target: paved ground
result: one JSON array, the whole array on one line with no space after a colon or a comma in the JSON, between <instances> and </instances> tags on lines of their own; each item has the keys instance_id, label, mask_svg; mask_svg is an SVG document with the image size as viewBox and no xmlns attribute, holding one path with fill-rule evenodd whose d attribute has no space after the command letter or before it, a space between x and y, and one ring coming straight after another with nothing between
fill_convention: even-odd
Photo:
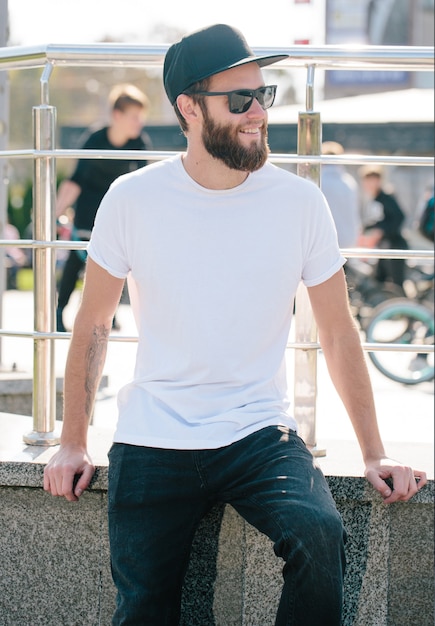
<instances>
[{"instance_id":1,"label":"paved ground","mask_svg":"<svg viewBox=\"0 0 435 626\"><path fill-rule=\"evenodd\" d=\"M426 470L433 477L434 405L434 383L426 383L411 387L400 385L384 377L369 363L379 417L380 431L391 457L400 455L401 460L408 461ZM316 427L318 448L326 448L327 456L321 463L327 468L336 458L345 454L358 472L361 467L354 434L343 407L329 379L321 352L318 359L318 402ZM116 393L120 386L129 380L133 369L136 343L110 342L105 371L109 378L109 387L99 395L95 408L94 425L99 429L112 431L116 422ZM33 297L31 292L6 291L3 298L3 328L10 330L31 330L33 326ZM3 372L11 369L13 365L24 374L31 374L33 361L33 345L31 340L19 338L1 338L1 368ZM119 335L136 335L130 307L121 304L117 316L122 327ZM56 374L62 377L69 341L61 340L56 343ZM76 291L65 314L66 325L71 325L78 303L79 295ZM293 369L293 352L288 350L288 368L290 377Z\"/></svg>"}]
</instances>

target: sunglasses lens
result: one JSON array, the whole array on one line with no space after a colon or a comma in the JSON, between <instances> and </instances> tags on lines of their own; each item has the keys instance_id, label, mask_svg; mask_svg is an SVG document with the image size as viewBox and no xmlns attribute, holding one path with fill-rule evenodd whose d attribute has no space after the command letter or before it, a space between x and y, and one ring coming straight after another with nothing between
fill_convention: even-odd
<instances>
[{"instance_id":1,"label":"sunglasses lens","mask_svg":"<svg viewBox=\"0 0 435 626\"><path fill-rule=\"evenodd\" d=\"M250 107L252 103L254 97L252 92L246 91L236 91L231 93L229 100L229 107L231 113L238 114L246 112Z\"/></svg>"},{"instance_id":2,"label":"sunglasses lens","mask_svg":"<svg viewBox=\"0 0 435 626\"><path fill-rule=\"evenodd\" d=\"M254 97L257 99L260 105L264 110L272 106L275 98L276 90L276 86L265 86L253 91L243 90L231 92L229 95L229 104L230 112L236 114L240 114L248 111L253 101Z\"/></svg>"},{"instance_id":3,"label":"sunglasses lens","mask_svg":"<svg viewBox=\"0 0 435 626\"><path fill-rule=\"evenodd\" d=\"M276 90L276 86L267 86L261 88L257 90L256 97L263 109L267 109L272 106L275 98Z\"/></svg>"}]
</instances>

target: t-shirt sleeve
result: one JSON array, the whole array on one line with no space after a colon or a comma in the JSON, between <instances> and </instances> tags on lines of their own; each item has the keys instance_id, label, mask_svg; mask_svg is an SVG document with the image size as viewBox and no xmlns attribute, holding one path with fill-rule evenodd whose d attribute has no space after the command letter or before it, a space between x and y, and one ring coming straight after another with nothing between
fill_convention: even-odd
<instances>
[{"instance_id":1,"label":"t-shirt sleeve","mask_svg":"<svg viewBox=\"0 0 435 626\"><path fill-rule=\"evenodd\" d=\"M321 190L316 190L308 219L308 223L304 237L304 261L302 275L302 281L306 287L315 286L324 282L336 273L344 264L346 260L340 252L335 224L328 204Z\"/></svg>"},{"instance_id":2,"label":"t-shirt sleeve","mask_svg":"<svg viewBox=\"0 0 435 626\"><path fill-rule=\"evenodd\" d=\"M118 278L125 278L130 270L129 261L125 239L126 226L124 217L125 215L125 203L118 186L115 183L104 196L97 213L93 230L87 251L92 260L102 267L112 275Z\"/></svg>"}]
</instances>

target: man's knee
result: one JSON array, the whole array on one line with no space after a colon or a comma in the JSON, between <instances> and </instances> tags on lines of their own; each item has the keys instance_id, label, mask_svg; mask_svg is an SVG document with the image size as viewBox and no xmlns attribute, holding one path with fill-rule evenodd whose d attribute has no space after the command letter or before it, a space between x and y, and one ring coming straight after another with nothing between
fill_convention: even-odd
<instances>
[{"instance_id":1,"label":"man's knee","mask_svg":"<svg viewBox=\"0 0 435 626\"><path fill-rule=\"evenodd\" d=\"M346 532L340 515L336 509L331 508L327 510L308 511L303 515L299 524L290 523L288 529L282 533L282 537L275 543L275 553L286 561L297 553L302 557L311 561L319 555L324 559L336 560L337 556L342 560L346 538Z\"/></svg>"}]
</instances>

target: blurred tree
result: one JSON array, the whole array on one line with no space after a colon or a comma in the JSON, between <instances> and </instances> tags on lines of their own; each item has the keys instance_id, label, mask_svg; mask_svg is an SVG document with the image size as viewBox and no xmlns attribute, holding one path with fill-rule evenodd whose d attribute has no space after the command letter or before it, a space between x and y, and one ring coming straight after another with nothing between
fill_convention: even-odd
<instances>
[{"instance_id":1,"label":"blurred tree","mask_svg":"<svg viewBox=\"0 0 435 626\"><path fill-rule=\"evenodd\" d=\"M8 190L8 214L9 222L15 226L18 230L21 238L28 238L28 227L31 222L32 216L32 179L27 179L18 183L10 184Z\"/></svg>"}]
</instances>

